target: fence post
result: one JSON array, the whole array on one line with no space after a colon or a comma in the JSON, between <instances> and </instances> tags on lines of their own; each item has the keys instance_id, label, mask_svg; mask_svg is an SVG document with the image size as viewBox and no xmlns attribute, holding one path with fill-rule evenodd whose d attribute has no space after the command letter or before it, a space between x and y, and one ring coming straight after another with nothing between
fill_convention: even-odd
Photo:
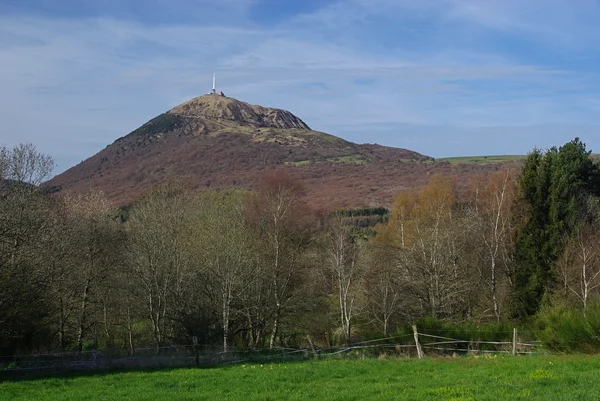
<instances>
[{"instance_id":1,"label":"fence post","mask_svg":"<svg viewBox=\"0 0 600 401\"><path fill-rule=\"evenodd\" d=\"M195 364L198 368L199 364L199 354L197 346L198 345L198 341L197 336L193 336L193 347L195 358Z\"/></svg>"},{"instance_id":2,"label":"fence post","mask_svg":"<svg viewBox=\"0 0 600 401\"><path fill-rule=\"evenodd\" d=\"M313 343L311 338L309 334L307 334L307 339L312 350L314 358L317 359L318 359L318 355L316 351Z\"/></svg>"},{"instance_id":3,"label":"fence post","mask_svg":"<svg viewBox=\"0 0 600 401\"><path fill-rule=\"evenodd\" d=\"M419 342L417 327L416 325L412 325L417 353L418 358L421 359L424 357L423 351Z\"/></svg>"},{"instance_id":4,"label":"fence post","mask_svg":"<svg viewBox=\"0 0 600 401\"><path fill-rule=\"evenodd\" d=\"M517 355L517 328L513 328L513 332L512 349L512 355L515 356Z\"/></svg>"}]
</instances>

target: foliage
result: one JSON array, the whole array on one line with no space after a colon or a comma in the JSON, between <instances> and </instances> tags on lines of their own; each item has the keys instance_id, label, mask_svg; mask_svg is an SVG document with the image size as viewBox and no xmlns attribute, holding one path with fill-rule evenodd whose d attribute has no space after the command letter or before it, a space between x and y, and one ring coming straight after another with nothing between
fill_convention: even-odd
<instances>
[{"instance_id":1,"label":"foliage","mask_svg":"<svg viewBox=\"0 0 600 401\"><path fill-rule=\"evenodd\" d=\"M430 183L417 191L407 191L399 194L395 199L389 222L380 228L375 242L393 250L392 256L403 292L396 288L396 293L408 292L414 299L409 316L430 316L434 318L452 320L459 316L466 316L473 300L473 284L478 277L472 272L473 266L469 259L470 235L471 224L467 215L456 210L456 185L442 176L431 177Z\"/></svg>"},{"instance_id":2,"label":"foliage","mask_svg":"<svg viewBox=\"0 0 600 401\"><path fill-rule=\"evenodd\" d=\"M517 301L515 313L520 316L528 316L536 313L542 300L548 295L547 291L554 279L554 265L561 254L569 237L578 223L580 216L581 201L589 194L600 195L600 175L597 164L590 157L591 153L578 138L559 148L551 148L544 154L536 149L528 156L519 178L519 184L522 196L529 206L527 220L517 237L517 259L518 267L514 276Z\"/></svg>"},{"instance_id":3,"label":"foliage","mask_svg":"<svg viewBox=\"0 0 600 401\"><path fill-rule=\"evenodd\" d=\"M561 352L580 352L597 353L600 349L600 302L596 301L590 305L585 316L582 310L576 309L563 304L542 308L539 314L532 320L532 327L540 331L538 337L548 349Z\"/></svg>"},{"instance_id":4,"label":"foliage","mask_svg":"<svg viewBox=\"0 0 600 401\"><path fill-rule=\"evenodd\" d=\"M116 219L118 219L121 223L125 223L129 218L130 213L131 205L123 205L125 206L120 206L117 210Z\"/></svg>"},{"instance_id":5,"label":"foliage","mask_svg":"<svg viewBox=\"0 0 600 401\"><path fill-rule=\"evenodd\" d=\"M375 237L377 233L376 228L375 230L376 225L387 222L389 215L389 209L382 207L378 207L376 208L367 208L347 209L337 210L331 213L332 217L340 217L344 218L345 223L352 226L352 237L358 240L363 240L365 241Z\"/></svg>"},{"instance_id":6,"label":"foliage","mask_svg":"<svg viewBox=\"0 0 600 401\"><path fill-rule=\"evenodd\" d=\"M472 341L470 346L477 345L480 341L495 342L508 342L512 340L513 331L514 325L508 322L492 323L481 325L472 322L454 323L445 322L429 318L425 318L419 320L416 324L420 333L425 333L445 337ZM412 333L412 327L405 326L401 332ZM483 344L480 349L486 349ZM469 345L461 345L466 348Z\"/></svg>"},{"instance_id":7,"label":"foliage","mask_svg":"<svg viewBox=\"0 0 600 401\"><path fill-rule=\"evenodd\" d=\"M384 216L388 214L389 210L383 207L377 207L375 208L367 208L349 209L341 210L334 212L334 215L339 215L347 217L364 216Z\"/></svg>"}]
</instances>

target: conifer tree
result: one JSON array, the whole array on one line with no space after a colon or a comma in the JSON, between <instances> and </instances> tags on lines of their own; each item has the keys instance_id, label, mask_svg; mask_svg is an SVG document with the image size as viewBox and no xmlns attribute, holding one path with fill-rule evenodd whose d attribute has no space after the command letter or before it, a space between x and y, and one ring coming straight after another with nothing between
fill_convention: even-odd
<instances>
[{"instance_id":1,"label":"conifer tree","mask_svg":"<svg viewBox=\"0 0 600 401\"><path fill-rule=\"evenodd\" d=\"M558 149L554 146L544 154L536 149L529 154L519 178L519 185L522 197L529 206L526 222L517 237L517 267L514 279L517 303L515 312L519 316L528 316L536 313L554 280L553 266L564 249L569 237L579 222L580 203L587 195L600 193L600 177L598 166L591 158L591 151L587 151L585 145L577 138Z\"/></svg>"}]
</instances>

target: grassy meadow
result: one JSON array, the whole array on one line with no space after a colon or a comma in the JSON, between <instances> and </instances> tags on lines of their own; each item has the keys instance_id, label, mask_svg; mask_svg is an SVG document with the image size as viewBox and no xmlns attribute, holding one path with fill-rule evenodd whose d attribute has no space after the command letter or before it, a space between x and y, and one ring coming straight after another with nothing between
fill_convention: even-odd
<instances>
[{"instance_id":1,"label":"grassy meadow","mask_svg":"<svg viewBox=\"0 0 600 401\"><path fill-rule=\"evenodd\" d=\"M435 160L446 161L454 165L461 164L474 164L478 165L489 164L496 164L503 163L509 161L514 161L525 160L526 156L524 155L492 155L488 156L466 156L456 157L440 158Z\"/></svg>"},{"instance_id":2,"label":"grassy meadow","mask_svg":"<svg viewBox=\"0 0 600 401\"><path fill-rule=\"evenodd\" d=\"M490 155L488 156L467 156L453 157L441 158L435 159L441 161L447 161L453 165L462 164L473 164L477 165L492 164L498 164L511 161L524 161L527 156L525 155ZM600 160L600 154L594 153L591 157L596 160Z\"/></svg>"},{"instance_id":3,"label":"grassy meadow","mask_svg":"<svg viewBox=\"0 0 600 401\"><path fill-rule=\"evenodd\" d=\"M288 400L321 399L333 400L394 399L431 400L496 400L500 399L581 400L600 399L600 358L596 356L572 355L517 357L506 356L488 357L428 358L422 360L399 358L373 359L331 359L300 362L264 364L246 364L206 369L191 368L155 371L136 371L75 375L63 375L49 378L19 379L0 383L0 399L5 400L250 400Z\"/></svg>"}]
</instances>

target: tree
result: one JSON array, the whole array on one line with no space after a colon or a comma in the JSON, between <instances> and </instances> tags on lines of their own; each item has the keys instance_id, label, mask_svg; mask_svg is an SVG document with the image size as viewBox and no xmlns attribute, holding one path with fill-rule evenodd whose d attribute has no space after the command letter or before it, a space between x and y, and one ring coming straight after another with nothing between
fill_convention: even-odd
<instances>
[{"instance_id":1,"label":"tree","mask_svg":"<svg viewBox=\"0 0 600 401\"><path fill-rule=\"evenodd\" d=\"M373 319L380 324L383 334L387 335L391 325L395 320L400 312L407 309L406 300L407 289L405 287L401 272L397 267L394 261L393 249L388 246L383 246L379 244L370 244L369 249L368 260L369 266L365 281L365 288L366 296Z\"/></svg>"},{"instance_id":2,"label":"tree","mask_svg":"<svg viewBox=\"0 0 600 401\"><path fill-rule=\"evenodd\" d=\"M600 195L600 176L597 164L591 158L591 152L586 150L585 144L576 139L558 148L551 148L544 154L536 149L528 156L518 181L521 196L529 208L527 219L517 236L517 269L514 275L515 293L517 300L516 314L522 316L532 315L538 310L541 300L546 297L549 286L555 281L554 266L564 249L569 237L579 222L580 202L589 194Z\"/></svg>"},{"instance_id":3,"label":"tree","mask_svg":"<svg viewBox=\"0 0 600 401\"><path fill-rule=\"evenodd\" d=\"M426 186L419 190L403 192L396 197L389 222L379 229L376 241L392 247L395 251L395 263L409 296L416 298L421 308L420 314L430 316L436 319L451 319L466 312L470 298L472 277L471 266L463 257L463 249L468 242L469 223L456 210L456 198L454 184L447 177L438 176L432 178Z\"/></svg>"},{"instance_id":4,"label":"tree","mask_svg":"<svg viewBox=\"0 0 600 401\"><path fill-rule=\"evenodd\" d=\"M182 293L193 278L190 263L190 254L188 243L191 239L188 232L189 223L187 219L189 208L188 196L182 188L171 185L165 185L157 188L133 207L128 223L128 250L129 264L132 270L132 291L141 298L152 327L153 337L157 351L163 346L173 331L173 322L175 318L175 294Z\"/></svg>"},{"instance_id":5,"label":"tree","mask_svg":"<svg viewBox=\"0 0 600 401\"><path fill-rule=\"evenodd\" d=\"M352 324L359 308L358 302L363 289L363 282L366 271L364 262L360 258L360 249L359 245L352 236L352 227L348 225L340 215L335 215L330 218L327 229L326 260L326 275L330 278L333 288L337 293L339 305L340 327L347 342L351 340Z\"/></svg>"},{"instance_id":6,"label":"tree","mask_svg":"<svg viewBox=\"0 0 600 401\"><path fill-rule=\"evenodd\" d=\"M221 328L223 351L228 351L229 337L233 334L232 323L241 313L240 302L248 288L251 288L256 277L253 273L257 262L255 247L256 242L251 233L244 215L245 210L246 194L240 191L231 190L218 192L205 191L198 197L193 218L196 229L194 239L196 249L194 258L198 271L199 285L213 305L213 311L218 320Z\"/></svg>"},{"instance_id":7,"label":"tree","mask_svg":"<svg viewBox=\"0 0 600 401\"><path fill-rule=\"evenodd\" d=\"M276 172L263 176L259 185L259 190L250 205L249 212L254 234L261 244L260 251L261 256L260 260L264 267L261 271L262 279L266 281L265 288L268 292L270 307L270 318L272 322L269 344L271 349L274 345L282 318L292 300L302 288L302 255L311 242L310 213L304 201L304 188L298 183L294 181L285 172Z\"/></svg>"},{"instance_id":8,"label":"tree","mask_svg":"<svg viewBox=\"0 0 600 401\"><path fill-rule=\"evenodd\" d=\"M585 207L581 212L581 221L570 238L557 264L557 273L562 282L565 299L569 294L573 294L582 307L584 316L587 316L588 307L590 299L600 286L600 216L598 206L598 199L594 197L588 197Z\"/></svg>"},{"instance_id":9,"label":"tree","mask_svg":"<svg viewBox=\"0 0 600 401\"><path fill-rule=\"evenodd\" d=\"M77 196L65 196L64 200L70 215L71 236L70 243L76 250L74 254L74 267L71 272L76 288L74 298L78 306L74 315L77 326L76 348L82 352L84 339L89 328L96 325L98 320L95 314L99 312L102 316L103 330L109 346L112 342L112 334L109 310L115 296L115 287L117 283L111 280L116 277L123 262L121 255L123 240L119 224L112 219L113 207L101 191L91 191Z\"/></svg>"},{"instance_id":10,"label":"tree","mask_svg":"<svg viewBox=\"0 0 600 401\"><path fill-rule=\"evenodd\" d=\"M478 261L476 265L483 282L489 289L491 308L498 323L501 319L501 313L498 289L509 278L507 266L512 263L514 248L514 220L512 209L515 201L516 185L516 171L512 168L504 168L497 173L490 175L484 183L475 186L470 190L474 196L473 205L471 209L474 214L474 223L476 227L476 233L481 245L477 249Z\"/></svg>"},{"instance_id":11,"label":"tree","mask_svg":"<svg viewBox=\"0 0 600 401\"><path fill-rule=\"evenodd\" d=\"M49 313L46 298L49 282L43 256L52 232L51 221L48 217L53 203L36 186L51 175L53 164L52 158L39 152L30 144L21 144L12 148L0 147L0 340L0 348L7 346L11 351L18 347L29 348L36 343L47 343L50 336L49 328L39 318Z\"/></svg>"},{"instance_id":12,"label":"tree","mask_svg":"<svg viewBox=\"0 0 600 401\"><path fill-rule=\"evenodd\" d=\"M587 312L589 300L594 291L600 287L600 231L597 226L590 225L588 224L577 231L574 237L574 242L572 246L576 247L574 264L574 268L579 270L575 280L569 285L569 289L577 296L581 302L584 316L587 316Z\"/></svg>"},{"instance_id":13,"label":"tree","mask_svg":"<svg viewBox=\"0 0 600 401\"><path fill-rule=\"evenodd\" d=\"M4 146L0 146L0 181L8 180L19 183L26 183L35 186L39 185L51 176L54 166L54 162L52 157L38 152L33 144L29 143L27 144L19 144L11 149Z\"/></svg>"}]
</instances>

